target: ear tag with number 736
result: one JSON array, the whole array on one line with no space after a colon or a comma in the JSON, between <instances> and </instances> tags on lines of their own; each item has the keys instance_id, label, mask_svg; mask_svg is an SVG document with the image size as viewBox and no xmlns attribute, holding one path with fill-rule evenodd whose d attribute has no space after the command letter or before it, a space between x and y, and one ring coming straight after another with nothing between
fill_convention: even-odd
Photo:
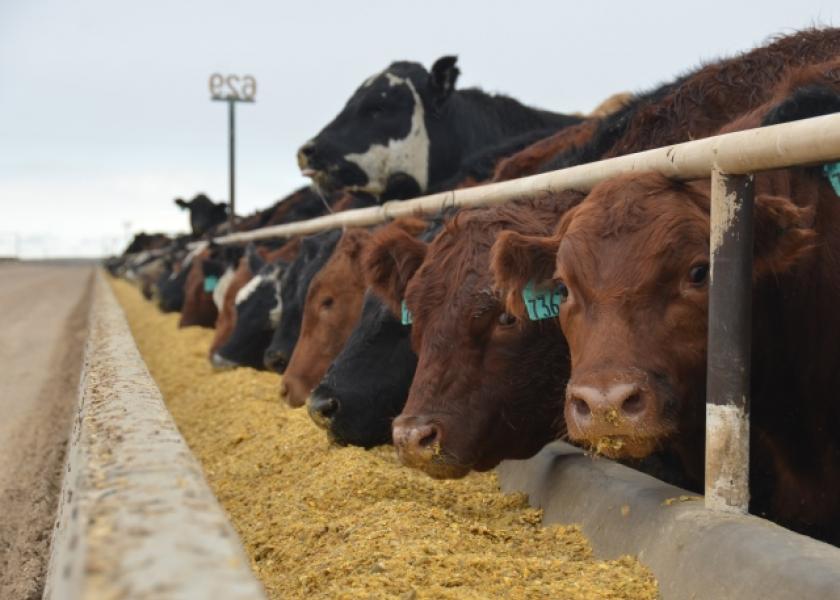
<instances>
[{"instance_id":1,"label":"ear tag with number 736","mask_svg":"<svg viewBox=\"0 0 840 600\"><path fill-rule=\"evenodd\" d=\"M408 325L412 324L412 314L407 307L405 300L403 300L401 304L401 323L404 325Z\"/></svg>"},{"instance_id":2,"label":"ear tag with number 736","mask_svg":"<svg viewBox=\"0 0 840 600\"><path fill-rule=\"evenodd\" d=\"M529 319L534 321L558 317L560 305L563 299L559 287L552 286L550 282L537 286L533 280L528 282L522 292L522 296L527 310Z\"/></svg>"}]
</instances>

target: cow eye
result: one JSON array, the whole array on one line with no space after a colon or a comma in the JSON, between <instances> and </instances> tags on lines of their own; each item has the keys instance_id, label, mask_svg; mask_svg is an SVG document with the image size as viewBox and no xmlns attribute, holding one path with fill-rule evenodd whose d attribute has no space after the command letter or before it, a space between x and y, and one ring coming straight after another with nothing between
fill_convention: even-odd
<instances>
[{"instance_id":1,"label":"cow eye","mask_svg":"<svg viewBox=\"0 0 840 600\"><path fill-rule=\"evenodd\" d=\"M710 265L706 262L691 266L688 276L690 283L695 286L700 286L704 284L708 278L709 266Z\"/></svg>"},{"instance_id":2,"label":"cow eye","mask_svg":"<svg viewBox=\"0 0 840 600\"><path fill-rule=\"evenodd\" d=\"M335 300L331 297L327 297L322 301L321 306L323 308L329 308L333 305L334 301Z\"/></svg>"},{"instance_id":3,"label":"cow eye","mask_svg":"<svg viewBox=\"0 0 840 600\"><path fill-rule=\"evenodd\" d=\"M502 326L506 327L516 324L517 318L509 313L504 312L499 315L498 319L498 323Z\"/></svg>"}]
</instances>

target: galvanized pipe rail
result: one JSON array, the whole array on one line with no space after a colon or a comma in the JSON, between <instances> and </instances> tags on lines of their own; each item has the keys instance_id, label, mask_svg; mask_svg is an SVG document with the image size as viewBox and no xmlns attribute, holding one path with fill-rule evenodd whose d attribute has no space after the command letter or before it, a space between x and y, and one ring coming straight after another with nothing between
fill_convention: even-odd
<instances>
[{"instance_id":1,"label":"galvanized pipe rail","mask_svg":"<svg viewBox=\"0 0 840 600\"><path fill-rule=\"evenodd\" d=\"M447 208L494 205L522 195L571 189L587 191L601 181L624 173L654 171L676 180L712 177L710 256L711 269L708 347L705 506L710 509L746 513L749 500L749 423L753 181L753 172L799 165L816 164L840 160L840 113L794 122L726 134L508 181L441 193L405 201L388 202L380 206L346 211L305 221L217 237L216 243L227 244L310 234L339 227L376 225L398 217L436 214Z\"/></svg>"}]
</instances>

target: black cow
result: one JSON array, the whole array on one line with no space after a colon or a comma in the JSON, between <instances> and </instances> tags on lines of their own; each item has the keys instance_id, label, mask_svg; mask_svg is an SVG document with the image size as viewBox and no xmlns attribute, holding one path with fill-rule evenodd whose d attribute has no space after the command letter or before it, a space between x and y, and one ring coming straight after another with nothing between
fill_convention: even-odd
<instances>
[{"instance_id":1,"label":"black cow","mask_svg":"<svg viewBox=\"0 0 840 600\"><path fill-rule=\"evenodd\" d=\"M580 122L582 118L530 108L509 97L488 94L478 89L455 90L455 84L459 74L455 56L445 56L436 61L430 71L415 62L394 62L383 71L367 79L355 92L335 119L299 150L298 161L303 174L310 177L322 190L355 189L389 197L409 197L425 192L457 172L465 158L478 151L525 132L552 128L556 130Z\"/></svg>"},{"instance_id":2,"label":"black cow","mask_svg":"<svg viewBox=\"0 0 840 600\"><path fill-rule=\"evenodd\" d=\"M236 314L236 323L230 337L211 357L212 365L218 369L247 366L257 369L264 369L263 356L279 323L281 305L279 305L281 277L289 264L281 260L265 264L255 252L249 252L248 256L250 271L257 274L237 292L235 304Z\"/></svg>"},{"instance_id":3,"label":"black cow","mask_svg":"<svg viewBox=\"0 0 840 600\"><path fill-rule=\"evenodd\" d=\"M190 216L190 223L193 236L200 237L217 225L224 222L227 218L228 214L228 208L226 203L216 203L211 200L204 194L199 194L188 202L180 198L175 199L175 204L184 209L189 210Z\"/></svg>"},{"instance_id":4,"label":"black cow","mask_svg":"<svg viewBox=\"0 0 840 600\"><path fill-rule=\"evenodd\" d=\"M264 362L266 367L279 373L283 373L289 361L300 333L304 304L309 285L312 279L330 257L341 235L341 230L333 230L304 238L298 255L281 277L280 300L282 309L278 326L264 356Z\"/></svg>"},{"instance_id":5,"label":"black cow","mask_svg":"<svg viewBox=\"0 0 840 600\"><path fill-rule=\"evenodd\" d=\"M410 326L404 325L378 297L367 292L360 319L346 344L308 400L307 408L314 422L327 430L329 436L338 443L360 446L367 448L391 442L391 421L402 412L417 364L417 357L411 348Z\"/></svg>"}]
</instances>

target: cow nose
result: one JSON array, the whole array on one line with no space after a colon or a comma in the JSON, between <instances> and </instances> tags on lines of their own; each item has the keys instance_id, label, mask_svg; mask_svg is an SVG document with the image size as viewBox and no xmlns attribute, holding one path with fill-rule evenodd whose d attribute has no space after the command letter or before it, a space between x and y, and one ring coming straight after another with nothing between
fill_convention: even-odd
<instances>
[{"instance_id":1,"label":"cow nose","mask_svg":"<svg viewBox=\"0 0 840 600\"><path fill-rule=\"evenodd\" d=\"M603 421L616 427L626 422L633 423L642 421L650 409L650 401L647 394L642 391L638 385L630 383L618 383L605 388L582 385L571 385L567 387L567 398L573 415L579 424L584 425L598 421Z\"/></svg>"},{"instance_id":2,"label":"cow nose","mask_svg":"<svg viewBox=\"0 0 840 600\"><path fill-rule=\"evenodd\" d=\"M320 428L329 429L333 416L338 412L339 406L339 402L337 398L330 396L325 396L314 393L307 399L307 409L310 417Z\"/></svg>"},{"instance_id":3,"label":"cow nose","mask_svg":"<svg viewBox=\"0 0 840 600\"><path fill-rule=\"evenodd\" d=\"M402 462L408 466L419 467L430 462L440 453L441 431L439 426L430 422L413 418L398 417L394 422L392 428L393 442Z\"/></svg>"},{"instance_id":4,"label":"cow nose","mask_svg":"<svg viewBox=\"0 0 840 600\"><path fill-rule=\"evenodd\" d=\"M264 352L263 360L265 367L280 374L283 374L288 364L289 359L283 352L276 350L269 349Z\"/></svg>"}]
</instances>

